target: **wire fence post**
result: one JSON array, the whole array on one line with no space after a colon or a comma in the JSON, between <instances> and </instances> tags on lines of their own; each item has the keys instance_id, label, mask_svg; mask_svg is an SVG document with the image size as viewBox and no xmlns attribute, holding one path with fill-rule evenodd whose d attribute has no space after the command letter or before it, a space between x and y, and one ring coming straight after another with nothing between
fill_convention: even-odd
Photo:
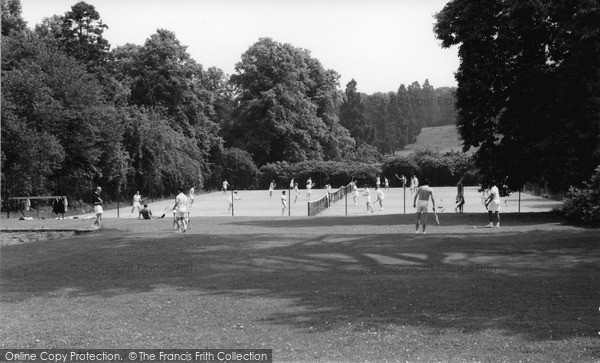
<instances>
[{"instance_id":1,"label":"wire fence post","mask_svg":"<svg viewBox=\"0 0 600 363\"><path fill-rule=\"evenodd\" d=\"M345 199L345 214L347 217L348 213L348 192L347 188L344 189Z\"/></svg>"},{"instance_id":2,"label":"wire fence post","mask_svg":"<svg viewBox=\"0 0 600 363\"><path fill-rule=\"evenodd\" d=\"M404 203L404 214L406 214L406 190L405 183L403 183L403 189L404 201L403 205Z\"/></svg>"},{"instance_id":3,"label":"wire fence post","mask_svg":"<svg viewBox=\"0 0 600 363\"><path fill-rule=\"evenodd\" d=\"M234 199L235 201L234 195L234 191L232 188L231 193L231 199L232 205L231 203L232 216L234 216Z\"/></svg>"},{"instance_id":4,"label":"wire fence post","mask_svg":"<svg viewBox=\"0 0 600 363\"><path fill-rule=\"evenodd\" d=\"M291 216L291 186L290 184L290 188L288 190L288 197L287 195L288 203L288 216Z\"/></svg>"},{"instance_id":5,"label":"wire fence post","mask_svg":"<svg viewBox=\"0 0 600 363\"><path fill-rule=\"evenodd\" d=\"M518 205L518 213L522 212L521 211L521 190L519 190Z\"/></svg>"}]
</instances>

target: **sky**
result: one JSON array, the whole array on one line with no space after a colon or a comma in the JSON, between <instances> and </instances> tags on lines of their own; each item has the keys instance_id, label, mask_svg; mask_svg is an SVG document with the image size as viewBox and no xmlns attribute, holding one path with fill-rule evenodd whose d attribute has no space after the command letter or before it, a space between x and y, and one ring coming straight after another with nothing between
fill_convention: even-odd
<instances>
[{"instance_id":1,"label":"sky","mask_svg":"<svg viewBox=\"0 0 600 363\"><path fill-rule=\"evenodd\" d=\"M318 59L325 69L332 69L340 74L340 89L345 89L346 84L352 79L356 80L358 92L369 93L396 91L401 84L408 85L417 80L422 85L426 78L433 87L456 86L454 75L459 65L457 48L443 49L433 33L434 14L442 9L447 0L87 0L99 13L102 21L109 27L104 33L112 48L129 43L141 45L160 28L172 31L191 56L205 68L214 66L229 74L235 74L235 64L241 60L241 55L262 37L268 37L278 42L309 50L312 57ZM21 0L23 17L31 29L44 18L67 13L78 0Z\"/></svg>"}]
</instances>

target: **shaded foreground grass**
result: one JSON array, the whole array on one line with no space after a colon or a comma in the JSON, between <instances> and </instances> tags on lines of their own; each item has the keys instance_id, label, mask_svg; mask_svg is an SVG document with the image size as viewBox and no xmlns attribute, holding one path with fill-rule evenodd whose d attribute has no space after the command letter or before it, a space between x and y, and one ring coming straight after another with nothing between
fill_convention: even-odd
<instances>
[{"instance_id":1,"label":"shaded foreground grass","mask_svg":"<svg viewBox=\"0 0 600 363\"><path fill-rule=\"evenodd\" d=\"M166 220L151 225L128 221L114 229L91 235L2 247L0 345L4 348L273 348L275 361L591 361L600 359L598 336L600 329L600 290L600 251L598 230L585 230L558 226L545 215L522 215L521 224L497 230L472 230L467 227L482 216L447 216L448 225L436 227L431 235L414 235L391 223L402 217L312 218L297 219L223 218L197 220L191 234L173 235Z\"/></svg>"}]
</instances>

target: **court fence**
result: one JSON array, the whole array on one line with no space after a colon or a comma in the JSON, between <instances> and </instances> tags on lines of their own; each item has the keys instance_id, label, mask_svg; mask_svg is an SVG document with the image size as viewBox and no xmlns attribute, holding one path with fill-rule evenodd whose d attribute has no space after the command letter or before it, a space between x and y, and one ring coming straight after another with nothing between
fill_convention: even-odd
<instances>
[{"instance_id":1,"label":"court fence","mask_svg":"<svg viewBox=\"0 0 600 363\"><path fill-rule=\"evenodd\" d=\"M347 195L351 192L352 188L352 184L348 184L339 188L335 190L329 190L320 198L314 201L308 201L308 216L315 216L322 212L333 205L335 203L343 199L346 204L346 216L347 214Z\"/></svg>"}]
</instances>

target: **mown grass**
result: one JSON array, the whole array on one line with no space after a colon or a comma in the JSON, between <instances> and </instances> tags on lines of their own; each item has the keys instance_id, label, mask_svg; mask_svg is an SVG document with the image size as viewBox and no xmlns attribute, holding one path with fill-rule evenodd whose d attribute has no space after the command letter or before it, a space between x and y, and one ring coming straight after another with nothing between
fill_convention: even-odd
<instances>
[{"instance_id":1,"label":"mown grass","mask_svg":"<svg viewBox=\"0 0 600 363\"><path fill-rule=\"evenodd\" d=\"M197 220L190 234L174 235L162 226L127 220L117 229L59 240L30 243L1 247L1 281L0 346L4 348L273 348L275 361L594 361L600 359L598 305L600 276L598 231L559 226L548 215L521 215L514 229L468 230L474 216L456 215L429 236L399 232L397 221L408 222L408 216L337 218L218 218Z\"/></svg>"},{"instance_id":2,"label":"mown grass","mask_svg":"<svg viewBox=\"0 0 600 363\"><path fill-rule=\"evenodd\" d=\"M433 149L441 153L445 153L451 151L458 152L462 151L462 143L460 139L455 125L445 125L447 126L427 127L423 128L414 143L408 145L402 150L397 151L396 154L406 156L414 152L415 150L428 147Z\"/></svg>"}]
</instances>

